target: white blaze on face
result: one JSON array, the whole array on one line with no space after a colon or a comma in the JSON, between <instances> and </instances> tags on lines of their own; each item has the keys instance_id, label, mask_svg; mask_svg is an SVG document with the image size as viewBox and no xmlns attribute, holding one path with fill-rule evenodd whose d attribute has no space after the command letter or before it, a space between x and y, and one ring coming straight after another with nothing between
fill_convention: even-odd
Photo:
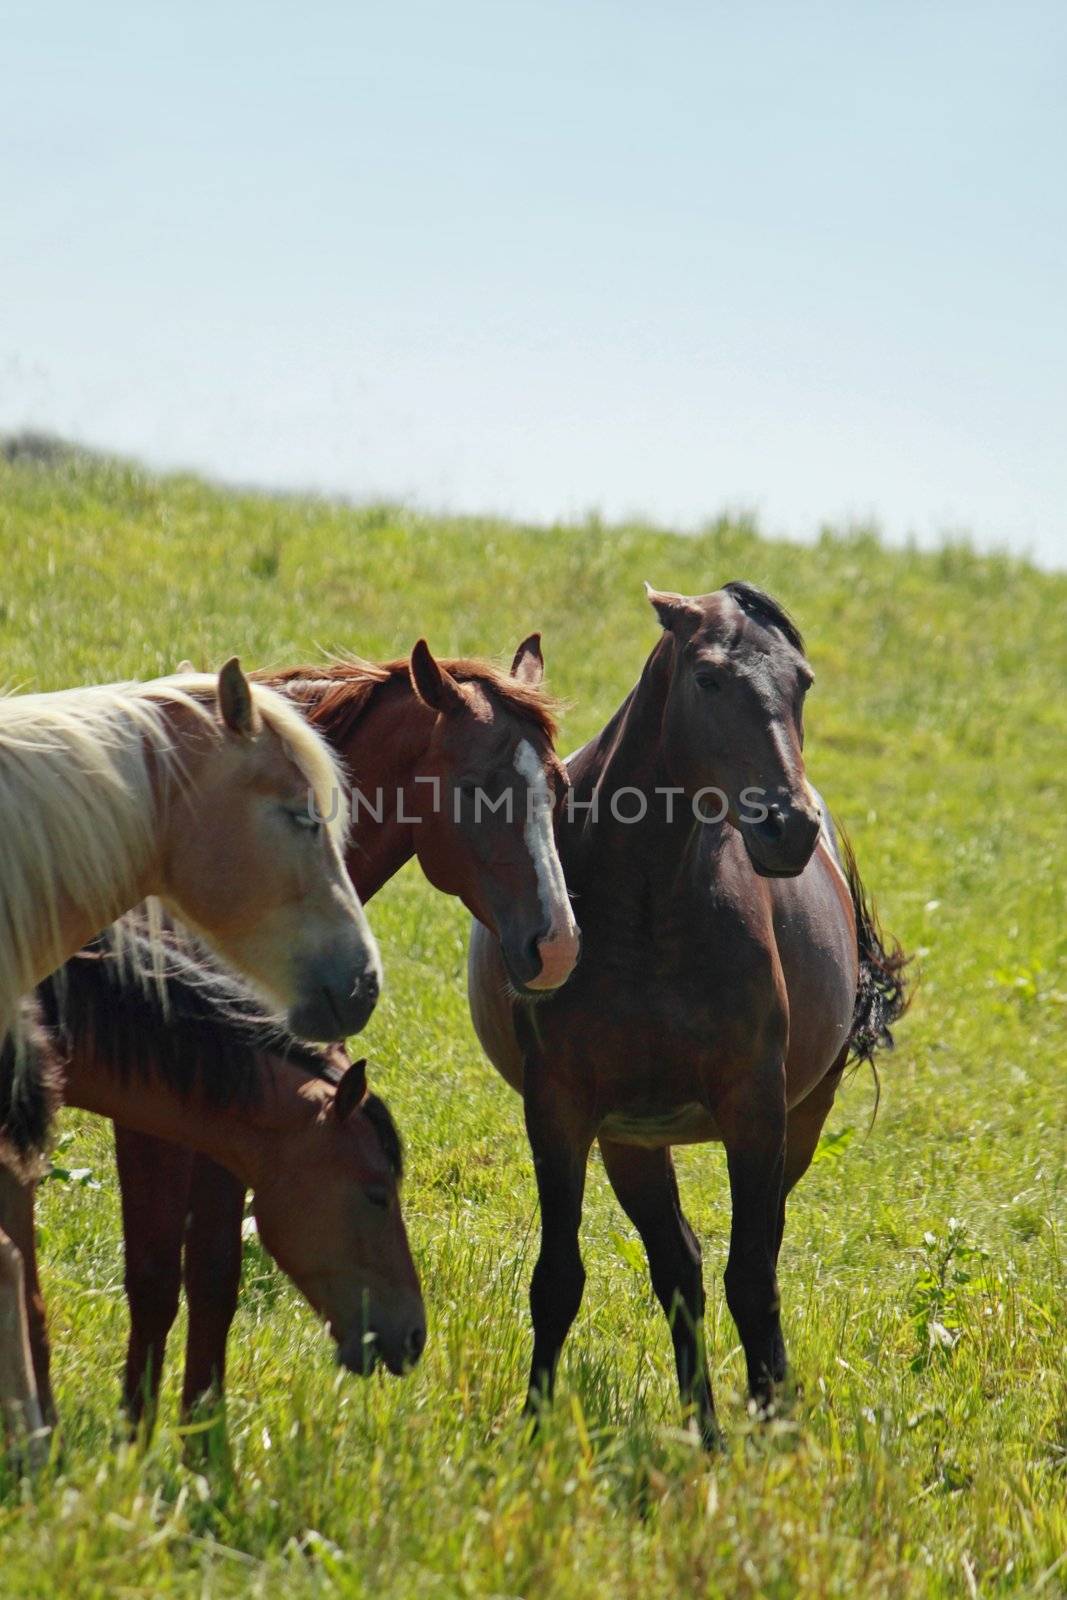
<instances>
[{"instance_id":1,"label":"white blaze on face","mask_svg":"<svg viewBox=\"0 0 1067 1600\"><path fill-rule=\"evenodd\" d=\"M549 931L540 943L541 973L526 985L532 989L552 989L562 984L573 970L579 951L579 939L554 838L552 797L542 764L529 740L521 740L518 745L514 760L515 769L526 782L528 789L524 838L536 871L539 900Z\"/></svg>"}]
</instances>

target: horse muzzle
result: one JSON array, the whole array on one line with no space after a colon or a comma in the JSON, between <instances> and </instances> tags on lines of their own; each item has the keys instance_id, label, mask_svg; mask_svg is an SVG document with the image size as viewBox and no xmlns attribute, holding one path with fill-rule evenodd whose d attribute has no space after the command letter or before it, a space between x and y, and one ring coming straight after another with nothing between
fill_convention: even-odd
<instances>
[{"instance_id":1,"label":"horse muzzle","mask_svg":"<svg viewBox=\"0 0 1067 1600\"><path fill-rule=\"evenodd\" d=\"M574 924L568 929L539 934L522 943L501 938L501 951L509 979L516 992L524 998L537 1000L559 988L569 979L580 957L582 936Z\"/></svg>"},{"instance_id":2,"label":"horse muzzle","mask_svg":"<svg viewBox=\"0 0 1067 1600\"><path fill-rule=\"evenodd\" d=\"M813 808L792 806L776 801L767 806L767 814L762 820L740 823L739 830L750 862L758 876L768 878L785 878L798 876L808 864L817 844L821 829L821 815Z\"/></svg>"},{"instance_id":3,"label":"horse muzzle","mask_svg":"<svg viewBox=\"0 0 1067 1600\"><path fill-rule=\"evenodd\" d=\"M328 973L321 976L318 982L311 980L298 1001L289 1009L288 1020L289 1029L296 1037L327 1043L338 1042L361 1031L372 1014L380 994L380 968L373 962L352 982L351 978L339 981Z\"/></svg>"},{"instance_id":4,"label":"horse muzzle","mask_svg":"<svg viewBox=\"0 0 1067 1600\"><path fill-rule=\"evenodd\" d=\"M417 1365L426 1343L426 1328L424 1319L415 1319L407 1328L387 1332L372 1329L351 1334L338 1343L338 1361L346 1370L359 1376L370 1376L380 1363L394 1376L403 1376Z\"/></svg>"}]
</instances>

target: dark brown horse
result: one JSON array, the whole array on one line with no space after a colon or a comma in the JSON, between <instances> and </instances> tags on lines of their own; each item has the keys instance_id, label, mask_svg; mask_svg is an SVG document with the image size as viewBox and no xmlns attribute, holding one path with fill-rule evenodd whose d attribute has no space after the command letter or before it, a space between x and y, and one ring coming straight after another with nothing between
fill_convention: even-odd
<instances>
[{"instance_id":1,"label":"dark brown horse","mask_svg":"<svg viewBox=\"0 0 1067 1600\"><path fill-rule=\"evenodd\" d=\"M751 1395L764 1408L787 1371L776 1272L788 1193L807 1169L850 1053L870 1057L902 1010L901 954L885 952L850 858L843 860L804 770L802 709L812 678L798 630L772 599L747 584L697 598L648 592L664 630L636 686L602 732L567 762L573 787L559 822L560 855L582 930L584 957L568 986L537 1004L507 994L506 968L492 935L475 925L470 956L471 1013L486 1053L523 1099L541 1209L541 1247L530 1290L534 1335L530 1405L550 1395L561 1347L579 1308L585 1279L578 1239L588 1154L597 1139L614 1192L644 1240L654 1289L671 1326L680 1392L709 1444L718 1434L702 1336L704 1301L700 1248L680 1206L670 1146L714 1140L725 1144L733 1207L725 1292L744 1347Z\"/></svg>"},{"instance_id":2,"label":"dark brown horse","mask_svg":"<svg viewBox=\"0 0 1067 1600\"><path fill-rule=\"evenodd\" d=\"M38 1124L44 1123L57 1077L64 1104L115 1118L158 1139L175 1140L225 1169L242 1196L248 1186L262 1242L327 1325L342 1365L353 1372L368 1373L379 1360L396 1375L417 1363L425 1342L425 1313L400 1207L401 1145L387 1107L368 1090L364 1060L351 1065L341 1045L322 1052L281 1032L238 981L178 946L165 945L166 998L164 1003L154 973L160 951L136 931L126 930L121 958L103 941L85 949L38 989ZM26 1266L30 1345L42 1410L52 1417L49 1346L34 1253L32 1182L19 1188L18 1242ZM220 1028L229 1042L228 1051L217 1048Z\"/></svg>"},{"instance_id":3,"label":"dark brown horse","mask_svg":"<svg viewBox=\"0 0 1067 1600\"><path fill-rule=\"evenodd\" d=\"M308 719L341 756L351 777L353 825L346 864L360 897L366 902L414 854L436 888L458 897L499 942L511 986L523 994L545 991L565 981L578 955L578 940L552 833L552 806L566 784L563 769L552 748L554 728L549 702L539 687L544 668L537 634L520 644L509 674L479 660L436 661L421 640L408 660L379 665L348 663L292 669L269 680L299 702ZM244 1185L216 1163L118 1124L115 1130L123 1209L131 1332L124 1381L125 1402L135 1419L142 1411L147 1381L157 1383L181 1288L183 1246L189 1319L183 1402L185 1409L223 1382L227 1335L236 1307L240 1269ZM220 1060L236 1047L221 1017L212 1039Z\"/></svg>"}]
</instances>

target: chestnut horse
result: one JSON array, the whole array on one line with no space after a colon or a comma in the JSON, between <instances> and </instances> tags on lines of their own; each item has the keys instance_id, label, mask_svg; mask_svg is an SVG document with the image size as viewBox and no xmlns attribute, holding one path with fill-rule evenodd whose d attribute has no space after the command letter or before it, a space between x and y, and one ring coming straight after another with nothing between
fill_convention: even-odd
<instances>
[{"instance_id":1,"label":"chestnut horse","mask_svg":"<svg viewBox=\"0 0 1067 1600\"><path fill-rule=\"evenodd\" d=\"M342 1365L357 1373L370 1372L379 1359L396 1375L417 1363L425 1342L425 1315L399 1203L401 1143L385 1105L367 1090L365 1061L351 1065L340 1044L323 1053L288 1036L266 1016L243 987L194 953L167 944L164 953L165 997L154 980L153 953L144 937L134 931L119 954L104 939L80 953L38 990L40 1012L65 1104L122 1120L125 1127L182 1144L221 1164L243 1191L250 1187L261 1240L329 1328ZM49 1348L33 1250L32 1186L26 1186L20 1240L26 1262L31 1348L42 1410L53 1416ZM231 1048L220 1054L217 1035L223 1027ZM50 1086L37 1076L37 1094L46 1098Z\"/></svg>"},{"instance_id":2,"label":"chestnut horse","mask_svg":"<svg viewBox=\"0 0 1067 1600\"><path fill-rule=\"evenodd\" d=\"M523 1098L540 1202L542 1243L530 1290L534 1343L528 1402L533 1411L550 1396L559 1355L580 1304L585 1279L578 1239L588 1152L597 1139L610 1183L645 1244L654 1290L670 1323L681 1395L709 1445L718 1434L702 1336L704 1301L700 1249L680 1206L670 1146L712 1140L725 1144L733 1207L725 1293L744 1348L752 1397L765 1408L787 1372L776 1273L788 1194L809 1164L850 1053L869 1058L903 1008L902 955L885 952L850 858L844 861L804 773L802 707L812 677L797 628L771 598L745 583L697 598L648 592L664 630L634 689L604 729L567 762L573 788L558 825L560 854L582 925L583 959L569 986L535 1005L507 991L506 967L489 932L474 926L469 965L471 1012L486 1054Z\"/></svg>"},{"instance_id":3,"label":"chestnut horse","mask_svg":"<svg viewBox=\"0 0 1067 1600\"><path fill-rule=\"evenodd\" d=\"M378 666L360 662L296 668L270 679L295 699L344 760L353 780L353 830L346 864L365 902L414 854L433 886L459 898L499 943L511 986L519 993L546 992L567 979L578 953L578 939L553 839L551 809L566 780L552 748L554 729L550 706L540 687L544 667L538 634L520 644L508 674L479 660L436 661L422 640L409 659ZM143 1413L147 1382L158 1382L168 1333L177 1312L184 1245L188 1327L183 1409L223 1384L227 1334L236 1306L240 1271L243 1186L215 1163L122 1126L116 1125L116 1150L124 1210L127 1291L132 1324L123 1384L126 1404L134 1420ZM221 1058L232 1046L221 1025L214 1042Z\"/></svg>"},{"instance_id":4,"label":"chestnut horse","mask_svg":"<svg viewBox=\"0 0 1067 1600\"><path fill-rule=\"evenodd\" d=\"M17 1127L31 1051L23 1037L19 997L118 915L148 896L158 897L287 1009L294 1031L336 1040L364 1024L378 995L378 952L340 857L346 831L343 818L325 827L317 814L329 812L341 781L335 758L292 703L266 686L248 683L235 658L215 676L186 674L145 684L100 686L0 700L0 1093ZM6 1425L38 1438L42 1419L27 1356L23 1264L7 1230L8 1213L23 1210L11 1161L0 1165L0 1405Z\"/></svg>"}]
</instances>

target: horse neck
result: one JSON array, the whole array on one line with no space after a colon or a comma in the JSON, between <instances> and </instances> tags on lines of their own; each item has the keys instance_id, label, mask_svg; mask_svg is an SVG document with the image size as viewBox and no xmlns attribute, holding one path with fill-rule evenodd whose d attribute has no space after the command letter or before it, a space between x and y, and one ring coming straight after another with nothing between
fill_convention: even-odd
<instances>
[{"instance_id":1,"label":"horse neck","mask_svg":"<svg viewBox=\"0 0 1067 1600\"><path fill-rule=\"evenodd\" d=\"M185 1094L155 1077L133 1080L117 1073L104 1054L76 1043L65 1068L63 1103L110 1118L134 1131L182 1145L217 1162L255 1190L277 1170L279 1147L288 1135L300 1132L314 1119L329 1094L328 1086L281 1056L270 1056L259 1070L258 1095L254 1103L218 1105L198 1087Z\"/></svg>"},{"instance_id":2,"label":"horse neck","mask_svg":"<svg viewBox=\"0 0 1067 1600\"><path fill-rule=\"evenodd\" d=\"M671 825L666 822L666 801L654 791L672 787L662 752L662 725L671 678L674 643L665 632L648 657L638 682L603 730L568 763L573 785L573 809L564 808L565 823L560 830L561 852L569 879L598 850L624 850L629 857L645 848L653 856L657 871L668 872L689 847L697 825L684 801L676 795ZM611 811L612 796L622 789L637 789L647 800L645 814L633 821L620 821ZM624 813L628 817L638 801L631 795Z\"/></svg>"},{"instance_id":3,"label":"horse neck","mask_svg":"<svg viewBox=\"0 0 1067 1600\"><path fill-rule=\"evenodd\" d=\"M415 854L414 817L420 800L416 779L432 733L436 714L420 702L406 681L394 680L378 689L352 728L337 739L332 735L329 715L316 719L317 725L334 746L347 768L355 797L361 795L365 803L353 802L353 829L345 863L361 900L366 901Z\"/></svg>"},{"instance_id":4,"label":"horse neck","mask_svg":"<svg viewBox=\"0 0 1067 1600\"><path fill-rule=\"evenodd\" d=\"M569 763L577 799L588 799L597 787L605 797L615 789L632 786L650 794L657 783L666 783L661 753L662 723L670 682L672 641L665 634L650 654L637 683L599 735L582 749Z\"/></svg>"},{"instance_id":5,"label":"horse neck","mask_svg":"<svg viewBox=\"0 0 1067 1600\"><path fill-rule=\"evenodd\" d=\"M147 740L143 758L149 779L144 792L125 780L108 818L98 817L70 791L61 817L42 804L35 809L24 795L21 818L0 817L6 844L5 882L0 888L0 1038L17 1023L17 1001L86 942L137 903L156 892L158 885L162 813L166 789L175 780ZM142 729L116 723L116 732L131 742L147 739ZM132 838L123 836L117 819L124 816ZM115 774L122 773L122 761L115 759ZM107 795L106 781L100 782L99 793Z\"/></svg>"}]
</instances>

